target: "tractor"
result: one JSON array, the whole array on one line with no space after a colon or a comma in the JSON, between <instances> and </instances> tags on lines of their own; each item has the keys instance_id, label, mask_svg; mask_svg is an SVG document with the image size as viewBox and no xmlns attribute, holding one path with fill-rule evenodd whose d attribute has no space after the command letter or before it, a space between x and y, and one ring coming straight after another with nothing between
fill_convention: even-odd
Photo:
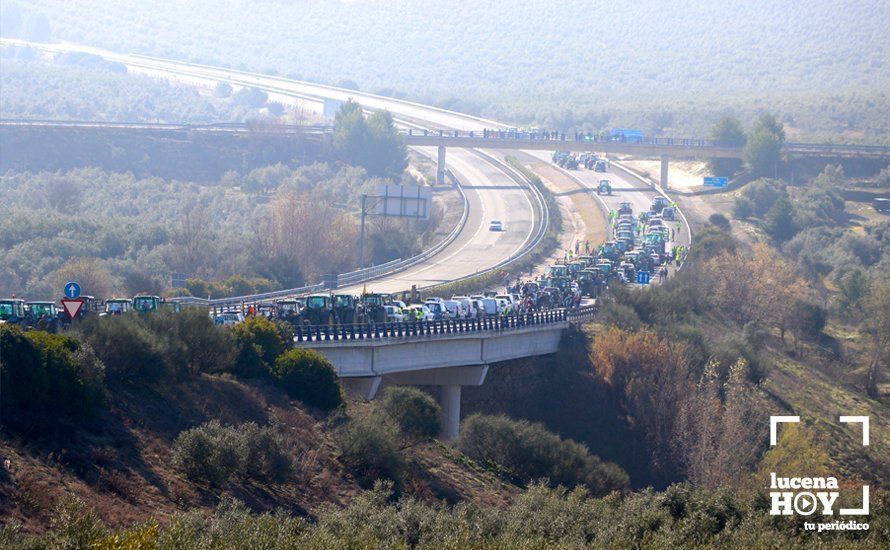
<instances>
[{"instance_id":1,"label":"tractor","mask_svg":"<svg viewBox=\"0 0 890 550\"><path fill-rule=\"evenodd\" d=\"M619 215L625 214L632 215L632 206L630 202L620 202L618 211Z\"/></svg>"},{"instance_id":2,"label":"tractor","mask_svg":"<svg viewBox=\"0 0 890 550\"><path fill-rule=\"evenodd\" d=\"M610 180L606 179L601 179L598 185L597 192L600 195L607 195L612 196L612 189Z\"/></svg>"},{"instance_id":3,"label":"tractor","mask_svg":"<svg viewBox=\"0 0 890 550\"><path fill-rule=\"evenodd\" d=\"M309 296L303 309L301 314L302 320L305 325L330 325L333 319L333 309L331 296L327 294L315 294Z\"/></svg>"},{"instance_id":4,"label":"tractor","mask_svg":"<svg viewBox=\"0 0 890 550\"><path fill-rule=\"evenodd\" d=\"M390 296L386 294L374 293L367 293L362 295L361 299L362 311L362 316L366 323L383 323L386 319L386 313L385 304L390 301Z\"/></svg>"},{"instance_id":5,"label":"tractor","mask_svg":"<svg viewBox=\"0 0 890 550\"><path fill-rule=\"evenodd\" d=\"M300 316L303 305L299 300L291 298L292 299L283 299L275 301L275 309L276 317L281 320L294 325L300 324Z\"/></svg>"},{"instance_id":6,"label":"tractor","mask_svg":"<svg viewBox=\"0 0 890 550\"><path fill-rule=\"evenodd\" d=\"M133 308L136 312L145 313L155 312L160 309L162 301L160 297L149 295L138 295L133 298Z\"/></svg>"},{"instance_id":7,"label":"tractor","mask_svg":"<svg viewBox=\"0 0 890 550\"><path fill-rule=\"evenodd\" d=\"M128 299L122 299L115 298L105 301L104 315L120 315L129 312L132 307L132 302Z\"/></svg>"},{"instance_id":8,"label":"tractor","mask_svg":"<svg viewBox=\"0 0 890 550\"><path fill-rule=\"evenodd\" d=\"M24 322L25 318L25 304L22 299L0 299L0 324L18 324Z\"/></svg>"},{"instance_id":9,"label":"tractor","mask_svg":"<svg viewBox=\"0 0 890 550\"><path fill-rule=\"evenodd\" d=\"M340 324L354 324L357 320L357 301L355 296L346 294L337 294L333 296L333 307L335 323Z\"/></svg>"},{"instance_id":10,"label":"tractor","mask_svg":"<svg viewBox=\"0 0 890 550\"><path fill-rule=\"evenodd\" d=\"M57 329L60 313L60 309L56 306L55 302L41 301L26 302L26 317L28 325L36 329L53 332Z\"/></svg>"}]
</instances>

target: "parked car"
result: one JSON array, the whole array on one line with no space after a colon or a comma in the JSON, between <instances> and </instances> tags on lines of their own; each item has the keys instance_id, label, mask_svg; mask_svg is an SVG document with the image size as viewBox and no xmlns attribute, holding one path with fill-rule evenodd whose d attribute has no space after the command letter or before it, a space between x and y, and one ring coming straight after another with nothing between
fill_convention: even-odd
<instances>
[{"instance_id":1,"label":"parked car","mask_svg":"<svg viewBox=\"0 0 890 550\"><path fill-rule=\"evenodd\" d=\"M236 325L245 321L244 315L239 312L227 312L216 315L214 322L217 324L227 326Z\"/></svg>"},{"instance_id":2,"label":"parked car","mask_svg":"<svg viewBox=\"0 0 890 550\"><path fill-rule=\"evenodd\" d=\"M400 307L394 304L385 304L386 318L387 322L403 322L406 316Z\"/></svg>"},{"instance_id":3,"label":"parked car","mask_svg":"<svg viewBox=\"0 0 890 550\"><path fill-rule=\"evenodd\" d=\"M434 319L434 315L426 304L413 304L407 308L405 320L410 321L416 320L421 321L429 321Z\"/></svg>"},{"instance_id":4,"label":"parked car","mask_svg":"<svg viewBox=\"0 0 890 550\"><path fill-rule=\"evenodd\" d=\"M428 319L424 316L424 320L446 320L449 316L448 312L445 306L445 302L427 300L424 304L432 316Z\"/></svg>"},{"instance_id":5,"label":"parked car","mask_svg":"<svg viewBox=\"0 0 890 550\"><path fill-rule=\"evenodd\" d=\"M460 301L454 300L447 300L444 302L444 306L447 312L449 319L461 319L465 317L464 309Z\"/></svg>"},{"instance_id":6,"label":"parked car","mask_svg":"<svg viewBox=\"0 0 890 550\"><path fill-rule=\"evenodd\" d=\"M460 302L464 310L465 318L473 318L477 317L477 308L476 301L469 297L465 296L453 296L452 299L453 300Z\"/></svg>"}]
</instances>

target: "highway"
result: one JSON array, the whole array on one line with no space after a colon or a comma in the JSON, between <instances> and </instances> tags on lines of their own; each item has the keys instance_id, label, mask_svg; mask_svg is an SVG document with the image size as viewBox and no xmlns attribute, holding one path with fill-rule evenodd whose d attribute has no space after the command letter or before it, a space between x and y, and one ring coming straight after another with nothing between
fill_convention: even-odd
<instances>
[{"instance_id":1,"label":"highway","mask_svg":"<svg viewBox=\"0 0 890 550\"><path fill-rule=\"evenodd\" d=\"M530 192L501 170L469 149L448 148L446 163L461 183L466 195L469 210L466 224L454 240L435 255L403 271L385 276L367 284L368 291L389 292L408 290L413 285L421 288L473 275L500 264L526 250L539 224ZM236 86L251 86L267 91L272 99L288 98L292 101L318 102L326 98L344 101L352 97L366 109L388 109L402 125L448 128L480 132L484 129L506 129L507 125L498 122L396 99L260 74L117 53L73 44L39 44L3 39L0 43L25 44L50 52L76 51L89 53L126 65L129 71L195 85L210 86L222 80ZM631 201L636 212L647 209L655 192L644 183L613 171L608 176L613 182L616 192L612 197L606 197L607 207L615 209L621 200ZM575 175L591 186L599 181L601 174L578 170ZM488 231L489 222L495 219L503 221L506 229L502 232ZM550 152L528 151L524 153L549 161ZM361 290L363 283L347 290Z\"/></svg>"}]
</instances>

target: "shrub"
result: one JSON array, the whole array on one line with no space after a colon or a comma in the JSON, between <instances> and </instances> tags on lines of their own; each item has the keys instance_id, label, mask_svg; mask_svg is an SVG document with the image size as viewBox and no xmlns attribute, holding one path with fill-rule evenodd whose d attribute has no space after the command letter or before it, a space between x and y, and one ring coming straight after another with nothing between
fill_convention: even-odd
<instances>
[{"instance_id":1,"label":"shrub","mask_svg":"<svg viewBox=\"0 0 890 550\"><path fill-rule=\"evenodd\" d=\"M173 444L174 463L190 480L205 481L221 487L235 475L245 478L277 482L283 482L293 470L293 463L283 439L274 425L262 427L253 422L232 426L224 426L215 420L182 432Z\"/></svg>"},{"instance_id":2,"label":"shrub","mask_svg":"<svg viewBox=\"0 0 890 550\"><path fill-rule=\"evenodd\" d=\"M439 429L438 418L442 408L427 394L415 388L407 387L391 387L386 390L381 398L375 404L375 412L380 412L385 417L391 420L403 435L410 440L414 441L436 437Z\"/></svg>"},{"instance_id":3,"label":"shrub","mask_svg":"<svg viewBox=\"0 0 890 550\"><path fill-rule=\"evenodd\" d=\"M572 440L564 440L546 429L543 425L513 420L505 416L486 416L474 414L462 422L459 444L460 450L476 460L493 462L502 465L527 482L546 477L552 485L560 484L566 486L585 485L593 494L602 494L627 487L629 482L627 474L615 464L601 461L597 456L590 455L587 447Z\"/></svg>"},{"instance_id":4,"label":"shrub","mask_svg":"<svg viewBox=\"0 0 890 550\"><path fill-rule=\"evenodd\" d=\"M262 376L268 373L271 366L286 349L286 343L278 326L264 317L258 316L251 316L243 323L237 325L231 329L236 339L238 349L236 363L238 373L247 376Z\"/></svg>"},{"instance_id":5,"label":"shrub","mask_svg":"<svg viewBox=\"0 0 890 550\"><path fill-rule=\"evenodd\" d=\"M104 367L89 347L72 338L34 330L24 335L17 327L4 325L0 329L0 354L3 360L0 366L0 386L4 391L1 410L4 424L16 428L32 427L36 424L55 423L59 417L79 418L91 415L103 398Z\"/></svg>"},{"instance_id":6,"label":"shrub","mask_svg":"<svg viewBox=\"0 0 890 550\"><path fill-rule=\"evenodd\" d=\"M326 411L330 411L343 404L343 396L334 367L325 357L316 351L303 349L293 349L280 356L275 362L273 369L273 375L281 387L293 398Z\"/></svg>"},{"instance_id":7,"label":"shrub","mask_svg":"<svg viewBox=\"0 0 890 550\"><path fill-rule=\"evenodd\" d=\"M164 335L170 343L169 349L182 354L182 359L190 372L199 373L226 372L232 370L235 363L236 349L235 340L231 333L213 322L206 313L198 309L189 309L180 313L162 312L146 317L146 324L156 335Z\"/></svg>"},{"instance_id":8,"label":"shrub","mask_svg":"<svg viewBox=\"0 0 890 550\"><path fill-rule=\"evenodd\" d=\"M228 482L233 475L244 467L247 456L247 450L244 439L238 430L222 426L218 421L214 420L199 426L185 431L179 434L173 445L174 464L190 479L196 481L205 481L216 486L221 486Z\"/></svg>"},{"instance_id":9,"label":"shrub","mask_svg":"<svg viewBox=\"0 0 890 550\"><path fill-rule=\"evenodd\" d=\"M638 315L634 309L626 305L612 302L607 304L602 313L601 318L605 323L614 325L624 330L634 331L639 329L642 323Z\"/></svg>"},{"instance_id":10,"label":"shrub","mask_svg":"<svg viewBox=\"0 0 890 550\"><path fill-rule=\"evenodd\" d=\"M106 379L111 383L159 383L169 378L178 376L187 371L187 358L182 348L176 344L171 331L166 334L155 333L146 324L146 316L138 315L124 315L96 318L81 324L80 332L83 340L89 344L106 367Z\"/></svg>"},{"instance_id":11,"label":"shrub","mask_svg":"<svg viewBox=\"0 0 890 550\"><path fill-rule=\"evenodd\" d=\"M399 480L403 466L398 447L396 435L391 427L379 421L371 419L355 419L338 428L334 433L334 440L340 452L340 459L351 471L354 476L366 487L371 485L378 479Z\"/></svg>"},{"instance_id":12,"label":"shrub","mask_svg":"<svg viewBox=\"0 0 890 550\"><path fill-rule=\"evenodd\" d=\"M736 219L747 219L753 216L755 211L755 206L752 200L744 196L740 196L735 199L733 206L733 214Z\"/></svg>"},{"instance_id":13,"label":"shrub","mask_svg":"<svg viewBox=\"0 0 890 550\"><path fill-rule=\"evenodd\" d=\"M237 430L243 434L246 450L246 456L244 466L244 475L251 478L277 482L283 482L293 470L293 461L287 450L283 439L274 426L261 427L252 422L241 425Z\"/></svg>"},{"instance_id":14,"label":"shrub","mask_svg":"<svg viewBox=\"0 0 890 550\"><path fill-rule=\"evenodd\" d=\"M730 223L728 219L723 214L717 213L713 213L708 219L709 223L713 225L722 230L727 231L730 229Z\"/></svg>"}]
</instances>

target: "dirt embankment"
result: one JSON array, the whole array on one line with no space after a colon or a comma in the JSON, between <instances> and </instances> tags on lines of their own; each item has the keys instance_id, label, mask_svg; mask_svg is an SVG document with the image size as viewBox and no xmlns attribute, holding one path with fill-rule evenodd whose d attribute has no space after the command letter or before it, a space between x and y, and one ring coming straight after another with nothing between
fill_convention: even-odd
<instances>
[{"instance_id":1,"label":"dirt embankment","mask_svg":"<svg viewBox=\"0 0 890 550\"><path fill-rule=\"evenodd\" d=\"M290 400L279 390L263 383L245 382L227 377L202 375L162 389L115 390L99 417L81 426L59 425L55 432L36 437L0 437L0 522L20 521L27 532L41 532L47 528L59 501L74 494L93 507L106 523L117 528L154 518L163 522L176 512L195 509L209 511L225 497L236 497L258 512L282 509L294 515L313 517L327 504L346 505L362 488L340 460L331 434L334 422ZM181 431L214 419L230 426L252 420L260 425L276 423L294 459L294 471L283 484L238 479L221 489L190 481L173 465L172 443ZM425 500L469 501L489 505L506 505L519 490L473 464L456 451L433 441L403 448L405 467L404 492ZM368 404L351 402L347 410L350 415L369 414Z\"/></svg>"}]
</instances>

